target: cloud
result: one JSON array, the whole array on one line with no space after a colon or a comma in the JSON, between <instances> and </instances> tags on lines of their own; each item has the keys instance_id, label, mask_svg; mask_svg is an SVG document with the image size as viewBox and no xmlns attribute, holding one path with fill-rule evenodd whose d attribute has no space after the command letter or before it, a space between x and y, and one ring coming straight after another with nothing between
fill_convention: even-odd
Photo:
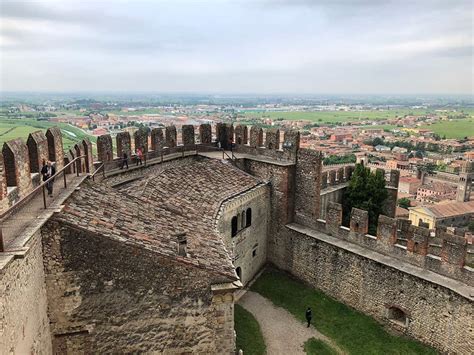
<instances>
[{"instance_id":1,"label":"cloud","mask_svg":"<svg viewBox=\"0 0 474 355\"><path fill-rule=\"evenodd\" d=\"M93 88L168 91L226 91L305 92L329 90L333 92L388 92L412 90L415 85L408 79L404 86L400 78L416 78L416 88L426 92L441 92L448 88L464 92L472 91L472 70L469 62L472 58L472 10L468 1L451 2L434 0L406 1L345 0L217 1L102 1L98 2L68 1L33 1L23 2L6 0L1 3L0 37L2 90L86 90ZM451 82L459 75L456 85Z\"/></svg>"}]
</instances>

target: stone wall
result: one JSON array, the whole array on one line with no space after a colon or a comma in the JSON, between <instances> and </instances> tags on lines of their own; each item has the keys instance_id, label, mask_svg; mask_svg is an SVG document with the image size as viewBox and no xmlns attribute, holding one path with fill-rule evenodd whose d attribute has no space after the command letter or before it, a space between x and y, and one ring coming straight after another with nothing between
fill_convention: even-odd
<instances>
[{"instance_id":1,"label":"stone wall","mask_svg":"<svg viewBox=\"0 0 474 355\"><path fill-rule=\"evenodd\" d=\"M237 196L223 203L219 211L216 224L218 232L224 241L228 251L232 253L233 262L236 268L240 268L238 274L241 280L242 284L246 285L265 264L267 256L267 238L269 226L270 210L270 193L268 185L261 185ZM234 217L237 223L237 232L235 236L232 236L232 220Z\"/></svg>"},{"instance_id":2,"label":"stone wall","mask_svg":"<svg viewBox=\"0 0 474 355\"><path fill-rule=\"evenodd\" d=\"M472 334L474 312L472 298L468 292L459 293L456 289L457 283L443 277L409 265L400 264L400 261L365 249L298 225L292 225L281 231L279 238L285 242L285 254L271 260L279 268L287 271L312 286L322 290L327 294L352 307L407 335L418 339L446 353L468 354L474 346ZM405 324L390 318L391 307L403 310L408 318Z\"/></svg>"},{"instance_id":3,"label":"stone wall","mask_svg":"<svg viewBox=\"0 0 474 355\"><path fill-rule=\"evenodd\" d=\"M79 352L114 353L160 352L179 353L216 353L231 354L234 350L233 307L233 291L220 288L214 292L211 285L214 277L204 270L160 255L143 246L116 240L109 237L82 232L50 220L42 229L44 261L49 307L49 315L53 340L53 352L74 354Z\"/></svg>"},{"instance_id":4,"label":"stone wall","mask_svg":"<svg viewBox=\"0 0 474 355\"><path fill-rule=\"evenodd\" d=\"M37 132L30 133L27 140L28 152L29 152L30 168L31 173L38 173L40 172L44 162L46 162L49 158L48 146L48 142L45 134L41 131L35 131Z\"/></svg>"},{"instance_id":5,"label":"stone wall","mask_svg":"<svg viewBox=\"0 0 474 355\"><path fill-rule=\"evenodd\" d=\"M177 143L177 131L175 126L167 126L165 129L165 146L169 148L171 148L176 147Z\"/></svg>"},{"instance_id":6,"label":"stone wall","mask_svg":"<svg viewBox=\"0 0 474 355\"><path fill-rule=\"evenodd\" d=\"M183 145L188 146L193 146L195 143L195 137L194 126L192 125L183 125L182 128L182 135Z\"/></svg>"},{"instance_id":7,"label":"stone wall","mask_svg":"<svg viewBox=\"0 0 474 355\"><path fill-rule=\"evenodd\" d=\"M110 134L106 134L108 135L103 135L98 137L97 140L97 148L98 160L102 162L105 162L112 161L114 157L113 154L113 148L112 139Z\"/></svg>"},{"instance_id":8,"label":"stone wall","mask_svg":"<svg viewBox=\"0 0 474 355\"><path fill-rule=\"evenodd\" d=\"M267 182L270 187L270 221L267 240L267 260L271 260L281 257L281 241L278 237L278 230L284 227L284 225L292 221L294 212L294 188L295 190L294 172L295 168L294 164L276 162L272 163L248 159L242 159L237 162L238 166L243 170Z\"/></svg>"},{"instance_id":9,"label":"stone wall","mask_svg":"<svg viewBox=\"0 0 474 355\"><path fill-rule=\"evenodd\" d=\"M63 148L62 135L61 130L57 127L51 127L46 131L46 135L48 142L49 160L55 162L56 169L58 170L62 169L64 161L64 153Z\"/></svg>"},{"instance_id":10,"label":"stone wall","mask_svg":"<svg viewBox=\"0 0 474 355\"><path fill-rule=\"evenodd\" d=\"M321 177L322 157L320 152L308 149L300 149L297 154L296 175L295 206L295 221L305 225L313 225L319 216L320 204Z\"/></svg>"},{"instance_id":11,"label":"stone wall","mask_svg":"<svg viewBox=\"0 0 474 355\"><path fill-rule=\"evenodd\" d=\"M0 354L48 354L52 353L49 325L47 314L47 303L40 233L37 232L21 252L0 253Z\"/></svg>"}]
</instances>

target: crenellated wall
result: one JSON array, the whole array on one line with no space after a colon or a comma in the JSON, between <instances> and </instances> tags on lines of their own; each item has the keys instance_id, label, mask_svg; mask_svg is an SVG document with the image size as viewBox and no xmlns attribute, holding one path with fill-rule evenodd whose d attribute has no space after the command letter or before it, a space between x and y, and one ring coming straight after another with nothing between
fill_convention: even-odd
<instances>
[{"instance_id":1,"label":"crenellated wall","mask_svg":"<svg viewBox=\"0 0 474 355\"><path fill-rule=\"evenodd\" d=\"M55 166L57 173L67 164L73 160L75 156L85 155L85 157L73 167L66 169L67 174L74 173L78 168L80 172L92 173L94 169L93 164L92 144L88 138L78 142L66 155L63 150L61 130L57 127L52 127L47 130L45 134L41 131L30 133L25 143L21 138L14 139L4 143L0 157L0 214L4 212L30 193L42 182L41 173L41 169L45 161L51 160ZM104 148L106 138L101 138L102 142L99 144L101 155L109 150Z\"/></svg>"}]
</instances>

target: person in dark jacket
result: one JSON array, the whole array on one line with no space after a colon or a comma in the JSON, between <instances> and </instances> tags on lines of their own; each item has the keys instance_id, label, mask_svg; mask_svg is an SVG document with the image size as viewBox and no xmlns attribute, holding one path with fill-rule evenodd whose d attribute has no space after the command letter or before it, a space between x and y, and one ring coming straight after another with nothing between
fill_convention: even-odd
<instances>
[{"instance_id":1,"label":"person in dark jacket","mask_svg":"<svg viewBox=\"0 0 474 355\"><path fill-rule=\"evenodd\" d=\"M47 163L43 162L43 166L41 170L41 173L43 178L43 182L46 181L52 177L56 174L56 171L54 165L50 162L52 161L48 161ZM48 192L48 196L53 197L53 190L54 178L53 178L46 183L46 187Z\"/></svg>"},{"instance_id":2,"label":"person in dark jacket","mask_svg":"<svg viewBox=\"0 0 474 355\"><path fill-rule=\"evenodd\" d=\"M305 315L307 322L307 327L311 327L310 326L312 318L312 312L310 307L308 307L306 311Z\"/></svg>"},{"instance_id":3,"label":"person in dark jacket","mask_svg":"<svg viewBox=\"0 0 474 355\"><path fill-rule=\"evenodd\" d=\"M121 169L123 169L126 164L126 166L127 170L129 168L128 163L128 157L126 152L123 152L122 162L120 170Z\"/></svg>"}]
</instances>

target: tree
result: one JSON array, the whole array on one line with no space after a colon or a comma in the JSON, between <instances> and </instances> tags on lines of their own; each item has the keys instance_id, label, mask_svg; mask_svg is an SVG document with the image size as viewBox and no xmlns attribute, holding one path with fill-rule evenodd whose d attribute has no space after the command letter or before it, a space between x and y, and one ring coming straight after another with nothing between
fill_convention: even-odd
<instances>
[{"instance_id":1,"label":"tree","mask_svg":"<svg viewBox=\"0 0 474 355\"><path fill-rule=\"evenodd\" d=\"M383 172L379 170L372 174L369 169L364 167L362 164L356 164L354 172L351 178L343 199L344 221L347 226L349 222L350 213L353 207L368 211L369 217L369 233L374 234L376 233L378 218L380 214L384 213L384 205L389 193L385 188L385 180Z\"/></svg>"},{"instance_id":2,"label":"tree","mask_svg":"<svg viewBox=\"0 0 474 355\"><path fill-rule=\"evenodd\" d=\"M472 222L469 222L468 227L469 231L474 233L474 221L470 221Z\"/></svg>"},{"instance_id":3,"label":"tree","mask_svg":"<svg viewBox=\"0 0 474 355\"><path fill-rule=\"evenodd\" d=\"M411 203L409 199L405 197L404 198L400 198L398 201L398 206L402 208L408 209L411 205Z\"/></svg>"}]
</instances>

